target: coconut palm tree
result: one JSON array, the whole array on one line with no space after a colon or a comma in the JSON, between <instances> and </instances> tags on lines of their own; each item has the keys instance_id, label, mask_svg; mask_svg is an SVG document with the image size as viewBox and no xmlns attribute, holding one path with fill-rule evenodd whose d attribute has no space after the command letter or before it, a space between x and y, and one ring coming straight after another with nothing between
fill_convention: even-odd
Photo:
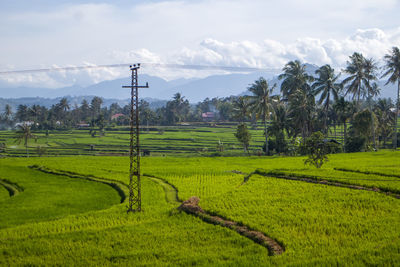
<instances>
[{"instance_id":1,"label":"coconut palm tree","mask_svg":"<svg viewBox=\"0 0 400 267\"><path fill-rule=\"evenodd\" d=\"M30 138L35 138L36 141L36 136L32 134L30 125L26 123L19 125L18 126L19 129L17 130L15 138L16 138L16 143L17 141L19 145L22 141L24 141L24 145L26 149L27 158L28 156L29 158L28 146L28 142Z\"/></svg>"},{"instance_id":2,"label":"coconut palm tree","mask_svg":"<svg viewBox=\"0 0 400 267\"><path fill-rule=\"evenodd\" d=\"M344 72L350 75L341 82L345 87L345 96L352 93L352 100L356 99L358 110L360 106L360 99L366 96L366 92L365 87L363 83L366 81L365 64L365 60L364 56L360 53L354 52L352 56L350 56L350 61L347 61L347 66Z\"/></svg>"},{"instance_id":3,"label":"coconut palm tree","mask_svg":"<svg viewBox=\"0 0 400 267\"><path fill-rule=\"evenodd\" d=\"M13 114L11 106L8 103L7 105L6 103L5 108L4 114L5 122L10 125L12 120L12 114Z\"/></svg>"},{"instance_id":4,"label":"coconut palm tree","mask_svg":"<svg viewBox=\"0 0 400 267\"><path fill-rule=\"evenodd\" d=\"M272 113L271 122L268 128L268 134L271 136L275 136L276 140L276 149L278 153L286 151L285 150L286 145L285 138L285 130L288 136L289 134L290 128L290 124L288 118L288 113L287 106L282 102L278 100L280 99L274 99L274 112Z\"/></svg>"},{"instance_id":5,"label":"coconut palm tree","mask_svg":"<svg viewBox=\"0 0 400 267\"><path fill-rule=\"evenodd\" d=\"M313 92L315 96L320 94L320 98L318 102L319 105L324 102L323 106L325 116L324 123L324 129L326 135L328 131L327 121L328 117L328 113L330 101L332 95L335 102L338 98L338 95L342 87L341 83L336 83L340 76L340 74L336 75L330 65L327 64L321 67L315 72L318 76L315 81L312 85Z\"/></svg>"},{"instance_id":6,"label":"coconut palm tree","mask_svg":"<svg viewBox=\"0 0 400 267\"><path fill-rule=\"evenodd\" d=\"M364 67L365 77L366 77L364 81L366 89L368 106L371 116L371 131L372 133L374 150L376 151L377 149L376 143L375 126L375 121L372 106L372 102L374 97L380 94L380 89L375 81L377 80L377 73L378 67L376 62L371 58L369 59L365 59L364 62ZM370 83L373 82L372 84Z\"/></svg>"},{"instance_id":7,"label":"coconut palm tree","mask_svg":"<svg viewBox=\"0 0 400 267\"><path fill-rule=\"evenodd\" d=\"M270 115L273 111L273 107L271 95L276 85L271 87L268 83L264 78L261 77L253 83L248 89L252 94L251 96L248 96L250 108L256 115L257 119L261 117L264 128L265 142L266 146L265 153L267 154L269 153L268 144L267 121L270 117Z\"/></svg>"},{"instance_id":8,"label":"coconut palm tree","mask_svg":"<svg viewBox=\"0 0 400 267\"><path fill-rule=\"evenodd\" d=\"M344 152L346 152L345 149L345 144L347 140L347 121L351 118L354 113L354 107L351 102L346 101L344 97L340 97L335 103L334 105L334 109L336 110L338 117L339 123L340 121L343 125L343 144Z\"/></svg>"},{"instance_id":9,"label":"coconut palm tree","mask_svg":"<svg viewBox=\"0 0 400 267\"><path fill-rule=\"evenodd\" d=\"M302 139L303 144L307 138L311 134L312 128L312 123L315 113L315 100L314 96L311 91L305 92L301 90L297 90L291 97L291 99L289 102L289 118L291 122L292 127L294 128L293 131L294 137L300 133L301 133Z\"/></svg>"},{"instance_id":10,"label":"coconut palm tree","mask_svg":"<svg viewBox=\"0 0 400 267\"><path fill-rule=\"evenodd\" d=\"M387 81L386 84L391 83L395 84L397 81L397 93L396 112L394 129L393 144L393 148L396 149L397 147L397 123L399 111L399 106L400 84L400 51L398 47L393 47L390 54L386 54L384 57L385 63L385 68L386 70L382 76L383 77L390 76Z\"/></svg>"},{"instance_id":11,"label":"coconut palm tree","mask_svg":"<svg viewBox=\"0 0 400 267\"><path fill-rule=\"evenodd\" d=\"M395 122L395 118L394 114L391 110L394 106L390 98L388 99L378 99L374 107L374 112L377 116L376 115L378 122L378 128L377 126L379 136L383 139L383 146L386 147L386 142L388 137L393 131L393 126Z\"/></svg>"},{"instance_id":12,"label":"coconut palm tree","mask_svg":"<svg viewBox=\"0 0 400 267\"><path fill-rule=\"evenodd\" d=\"M244 123L249 114L249 103L245 97L241 96L234 100L233 103L233 116L236 120L237 118L239 122Z\"/></svg>"},{"instance_id":13,"label":"coconut palm tree","mask_svg":"<svg viewBox=\"0 0 400 267\"><path fill-rule=\"evenodd\" d=\"M278 79L283 80L281 87L281 92L284 97L290 100L291 96L296 92L294 91L300 90L304 92L308 91L310 89L309 82L313 82L314 78L306 73L306 65L301 63L298 59L294 61L291 61L286 64L283 69L283 73L278 76Z\"/></svg>"}]
</instances>

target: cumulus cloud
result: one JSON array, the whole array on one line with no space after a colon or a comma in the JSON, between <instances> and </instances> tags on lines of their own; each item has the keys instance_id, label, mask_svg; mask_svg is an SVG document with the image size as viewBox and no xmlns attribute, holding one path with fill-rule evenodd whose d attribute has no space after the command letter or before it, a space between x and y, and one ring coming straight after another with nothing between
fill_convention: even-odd
<instances>
[{"instance_id":1,"label":"cumulus cloud","mask_svg":"<svg viewBox=\"0 0 400 267\"><path fill-rule=\"evenodd\" d=\"M219 66L246 67L273 70L278 74L287 61L298 59L303 62L319 65L330 64L338 70L344 68L349 56L355 52L362 52L367 58L371 57L379 61L389 50L393 46L398 46L400 37L400 27L391 31L386 31L376 28L370 29L360 29L344 39L330 39L324 40L317 38L300 38L290 43L285 43L270 39L266 39L260 42L244 40L245 41L225 42L211 38L206 38L194 47L184 47L166 54L159 54L148 49L120 50L113 51L107 56L115 63L134 63L139 62L146 63L141 71L168 79L187 77L202 77L217 73L227 73L227 70L215 71L184 70L166 67L162 67L162 64L200 65ZM32 74L0 76L0 81L14 85L24 85L50 87L58 87L76 84L83 86L107 80L128 76L129 72L125 69L111 68L90 68L81 70L76 69ZM95 66L90 63L84 62L85 66ZM52 67L61 67L55 65Z\"/></svg>"}]
</instances>

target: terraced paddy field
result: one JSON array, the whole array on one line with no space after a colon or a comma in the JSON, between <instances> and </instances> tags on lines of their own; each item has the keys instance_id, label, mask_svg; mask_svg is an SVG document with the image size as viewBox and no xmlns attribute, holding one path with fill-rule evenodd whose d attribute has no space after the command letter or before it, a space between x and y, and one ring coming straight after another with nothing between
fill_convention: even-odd
<instances>
[{"instance_id":1,"label":"terraced paddy field","mask_svg":"<svg viewBox=\"0 0 400 267\"><path fill-rule=\"evenodd\" d=\"M141 143L142 149L150 151L151 155L162 156L168 155L179 156L196 156L209 155L218 151L217 146L219 142L223 143L224 154L231 155L244 155L242 145L235 139L236 123L226 123L212 126L205 125L159 126L141 130ZM46 131L35 131L36 141L32 138L29 142L28 147L28 153L32 156L38 156L38 146L43 149L43 155L48 156L94 155L107 156L120 155L128 155L129 151L129 128L125 127L117 127L106 130L104 136L100 136L97 128L96 135L92 137L89 129L61 130L49 131L46 136ZM23 142L19 144L15 138L16 134L12 131L0 131L0 156L10 156L15 157L26 156L26 149ZM264 138L262 130L258 129L250 129L252 136L250 147L251 151L261 150ZM3 150L1 144L5 144L5 148Z\"/></svg>"},{"instance_id":2,"label":"terraced paddy field","mask_svg":"<svg viewBox=\"0 0 400 267\"><path fill-rule=\"evenodd\" d=\"M126 200L129 162L127 157L92 157L82 156L68 157L6 158L0 159L0 213L5 215L0 217L0 265L116 265L127 264L135 266L216 265L261 266L292 265L376 265L397 266L400 260L400 152L382 151L374 153L337 154L330 157L330 161L320 169L304 166L302 157L224 157L215 158L147 157L142 159L143 191L143 212L126 214ZM189 208L180 203L194 196L198 197L199 201L186 202ZM263 236L273 241L279 248L273 247ZM16 194L10 194L11 187Z\"/></svg>"}]
</instances>

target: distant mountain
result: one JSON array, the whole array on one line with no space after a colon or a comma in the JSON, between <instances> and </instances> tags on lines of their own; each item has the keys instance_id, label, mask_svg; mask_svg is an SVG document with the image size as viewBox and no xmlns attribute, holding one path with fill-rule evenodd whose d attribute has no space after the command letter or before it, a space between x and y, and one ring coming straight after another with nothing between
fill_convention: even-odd
<instances>
[{"instance_id":1,"label":"distant mountain","mask_svg":"<svg viewBox=\"0 0 400 267\"><path fill-rule=\"evenodd\" d=\"M140 76L139 84L144 85L147 81L150 88L140 89L140 96L164 100L168 100L172 98L175 93L179 92L188 99L191 103L195 103L206 98L221 97L232 95L236 95L245 90L253 82L261 76L272 78L271 74L258 72L260 73L217 75L199 79L181 79L169 81L157 77L144 74ZM124 85L129 85L131 81L129 77L125 78L105 81L86 87L74 86L56 89L42 88L30 88L26 87L10 88L0 87L0 97L5 98L37 97L52 98L67 96L85 96L96 95L104 98L121 99L127 99L130 95L130 90L122 87Z\"/></svg>"},{"instance_id":2,"label":"distant mountain","mask_svg":"<svg viewBox=\"0 0 400 267\"><path fill-rule=\"evenodd\" d=\"M196 103L205 99L205 98L222 97L233 95L242 95L247 94L247 87L260 77L266 78L271 85L277 83L277 88L273 94L279 93L280 85L282 81L278 79L277 73L265 72L253 72L255 73L216 75L195 79L182 79L167 81L161 78L144 74L139 76L139 84L143 85L148 82L149 88L140 89L139 97L153 99L151 103L155 103L154 99L164 100L155 105L164 105L166 100L170 100L175 93L179 92L192 103ZM126 104L130 96L130 89L122 88L123 85L129 85L131 81L129 77L125 78L101 82L87 87L73 86L58 89L21 87L15 88L6 88L4 84L0 84L0 98L32 98L23 100L34 103L36 97L56 99L65 96L69 96L79 104L82 100L78 97L97 96L103 97L108 104L108 99L115 102L121 101ZM382 88L380 97L390 97L394 99L396 94L396 86L391 84L385 87L383 80L378 83ZM319 66L310 64L306 64L307 73L314 75ZM46 106L48 102L55 104L50 100L41 100ZM0 102L0 113L2 107ZM73 104L76 102L69 102Z\"/></svg>"}]
</instances>

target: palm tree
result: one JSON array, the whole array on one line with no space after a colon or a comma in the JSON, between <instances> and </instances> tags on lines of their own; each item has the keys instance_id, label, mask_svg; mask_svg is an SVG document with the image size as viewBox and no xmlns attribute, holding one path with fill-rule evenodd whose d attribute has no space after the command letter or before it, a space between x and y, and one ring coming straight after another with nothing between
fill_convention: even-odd
<instances>
[{"instance_id":1,"label":"palm tree","mask_svg":"<svg viewBox=\"0 0 400 267\"><path fill-rule=\"evenodd\" d=\"M12 114L12 109L10 105L8 104L5 105L5 110L4 114L5 120L7 124L11 124L12 115L13 113Z\"/></svg>"},{"instance_id":2,"label":"palm tree","mask_svg":"<svg viewBox=\"0 0 400 267\"><path fill-rule=\"evenodd\" d=\"M330 65L327 64L319 68L315 73L319 76L312 85L313 92L315 96L320 94L320 98L318 102L319 105L323 103L325 116L324 123L324 129L326 135L328 131L327 123L329 106L332 95L335 102L338 98L338 94L342 88L342 84L336 82L340 76L340 74L335 76L334 69L332 69Z\"/></svg>"},{"instance_id":3,"label":"palm tree","mask_svg":"<svg viewBox=\"0 0 400 267\"><path fill-rule=\"evenodd\" d=\"M36 136L31 133L31 128L29 124L25 123L23 124L18 125L18 129L19 128L16 133L16 141L19 145L22 141L24 141L24 145L26 148L27 157L29 157L28 148L28 142L30 138L35 138L36 141Z\"/></svg>"},{"instance_id":4,"label":"palm tree","mask_svg":"<svg viewBox=\"0 0 400 267\"><path fill-rule=\"evenodd\" d=\"M397 123L399 111L399 106L400 84L400 51L398 47L393 47L391 51L391 54L387 54L384 56L386 72L381 76L384 77L390 75L390 76L387 81L386 84L391 83L395 84L397 81L397 86L398 88L397 93L396 112L394 129L393 144L393 148L397 150Z\"/></svg>"},{"instance_id":5,"label":"palm tree","mask_svg":"<svg viewBox=\"0 0 400 267\"><path fill-rule=\"evenodd\" d=\"M268 132L270 136L275 136L276 140L277 153L278 152L284 152L286 146L285 139L285 130L288 136L289 135L290 127L290 125L288 119L288 113L287 106L282 102L277 99L277 101L274 101L274 111L272 114L271 122L268 128Z\"/></svg>"},{"instance_id":6,"label":"palm tree","mask_svg":"<svg viewBox=\"0 0 400 267\"><path fill-rule=\"evenodd\" d=\"M265 153L267 154L269 153L268 144L267 121L270 117L270 115L273 110L271 95L276 85L270 87L268 83L264 78L261 77L253 83L248 89L253 95L248 97L251 110L255 113L257 118L261 117L263 124L264 128L265 142L266 146Z\"/></svg>"},{"instance_id":7,"label":"palm tree","mask_svg":"<svg viewBox=\"0 0 400 267\"><path fill-rule=\"evenodd\" d=\"M377 149L376 144L375 125L375 121L373 112L372 107L372 101L375 96L379 95L380 91L380 90L376 82L375 81L372 85L371 82L377 80L377 73L378 67L376 62L371 58L369 59L365 59L364 62L364 67L365 75L366 77L364 81L367 91L367 98L368 106L371 116L371 124L374 150L376 151Z\"/></svg>"},{"instance_id":8,"label":"palm tree","mask_svg":"<svg viewBox=\"0 0 400 267\"><path fill-rule=\"evenodd\" d=\"M354 108L350 102L346 101L344 97L340 97L335 103L334 105L334 109L336 110L338 116L338 120L342 123L343 123L343 144L344 152L346 152L345 150L345 146L347 139L347 121L351 118L354 113Z\"/></svg>"},{"instance_id":9,"label":"palm tree","mask_svg":"<svg viewBox=\"0 0 400 267\"><path fill-rule=\"evenodd\" d=\"M344 72L350 76L343 80L342 84L345 85L345 96L349 94L353 95L352 100L357 99L357 106L359 109L360 98L365 96L366 94L365 88L363 84L366 80L365 67L365 59L363 55L359 53L355 52L350 57L350 61L351 62L347 61L347 66Z\"/></svg>"},{"instance_id":10,"label":"palm tree","mask_svg":"<svg viewBox=\"0 0 400 267\"><path fill-rule=\"evenodd\" d=\"M308 82L313 82L314 78L306 73L306 65L301 63L298 59L294 61L291 61L286 64L283 69L284 73L279 75L278 79L283 81L281 85L281 90L283 97L290 99L293 94L298 90L304 91L304 92L308 91L310 87Z\"/></svg>"},{"instance_id":11,"label":"palm tree","mask_svg":"<svg viewBox=\"0 0 400 267\"><path fill-rule=\"evenodd\" d=\"M315 114L315 100L314 96L311 91L307 92L304 92L298 89L292 96L289 102L289 117L291 121L292 126L294 129L294 135L296 136L300 131L302 138L302 142L304 143L306 138L311 134L312 128L312 124L313 118Z\"/></svg>"},{"instance_id":12,"label":"palm tree","mask_svg":"<svg viewBox=\"0 0 400 267\"><path fill-rule=\"evenodd\" d=\"M394 114L391 110L394 106L390 99L391 98L387 99L378 99L374 107L374 111L377 115L378 125L378 131L383 140L383 145L385 148L386 144L387 138L391 134L393 130L393 126L395 122L395 118Z\"/></svg>"},{"instance_id":13,"label":"palm tree","mask_svg":"<svg viewBox=\"0 0 400 267\"><path fill-rule=\"evenodd\" d=\"M233 117L237 119L238 119L239 122L244 123L249 113L249 103L245 97L241 96L239 97L233 101Z\"/></svg>"}]
</instances>

